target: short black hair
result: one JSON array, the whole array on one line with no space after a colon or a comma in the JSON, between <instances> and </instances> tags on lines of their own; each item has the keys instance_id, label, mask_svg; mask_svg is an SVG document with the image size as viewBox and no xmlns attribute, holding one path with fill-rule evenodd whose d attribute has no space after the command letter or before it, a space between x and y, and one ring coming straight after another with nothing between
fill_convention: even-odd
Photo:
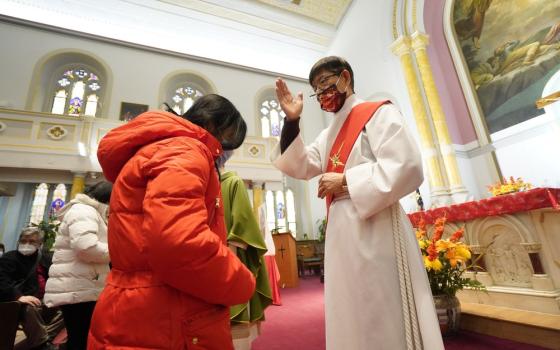
<instances>
[{"instance_id":1,"label":"short black hair","mask_svg":"<svg viewBox=\"0 0 560 350\"><path fill-rule=\"evenodd\" d=\"M112 190L112 183L105 181L101 181L93 185L89 186L84 190L84 194L91 198L92 198L100 202L105 204L109 204Z\"/></svg>"},{"instance_id":2,"label":"short black hair","mask_svg":"<svg viewBox=\"0 0 560 350\"><path fill-rule=\"evenodd\" d=\"M340 74L343 70L347 70L350 74L350 85L353 92L354 90L354 76L353 71L350 65L344 58L336 56L330 56L319 59L313 66L309 74L309 84L312 85L314 79L321 71L325 70L331 72L335 74Z\"/></svg>"},{"instance_id":3,"label":"short black hair","mask_svg":"<svg viewBox=\"0 0 560 350\"><path fill-rule=\"evenodd\" d=\"M216 94L209 94L203 96L196 100L193 105L181 116L189 121L205 129L221 141L228 141L222 142L222 146L226 149L232 150L238 148L243 142L245 138L247 130L247 126L239 111L236 108L227 98ZM226 134L232 135L234 139L228 140L220 140L220 137Z\"/></svg>"}]
</instances>

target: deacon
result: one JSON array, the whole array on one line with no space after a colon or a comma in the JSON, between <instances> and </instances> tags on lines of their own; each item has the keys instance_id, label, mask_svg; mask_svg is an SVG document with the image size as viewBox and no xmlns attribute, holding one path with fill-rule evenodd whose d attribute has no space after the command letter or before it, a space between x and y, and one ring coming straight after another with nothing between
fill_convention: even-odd
<instances>
[{"instance_id":1,"label":"deacon","mask_svg":"<svg viewBox=\"0 0 560 350\"><path fill-rule=\"evenodd\" d=\"M309 81L322 110L333 113L333 120L311 145L306 146L300 134L299 123L303 107L303 93L293 96L283 79L276 80L276 91L279 102L286 116L280 142L272 156L273 164L288 176L300 179L309 179L322 174L319 182L318 197L326 199L328 218L325 253L325 301L327 350L349 349L432 350L444 349L430 289L418 246L408 218L398 203L399 199L415 190L423 181L420 152L398 109L388 101L365 102L354 95L354 80L352 68L343 58L331 56L319 60L310 70Z\"/></svg>"}]
</instances>

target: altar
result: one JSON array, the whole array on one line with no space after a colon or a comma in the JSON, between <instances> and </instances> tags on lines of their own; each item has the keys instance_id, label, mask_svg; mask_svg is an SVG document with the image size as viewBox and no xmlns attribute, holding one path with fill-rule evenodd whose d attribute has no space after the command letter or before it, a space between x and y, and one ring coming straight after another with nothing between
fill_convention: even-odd
<instances>
[{"instance_id":1,"label":"altar","mask_svg":"<svg viewBox=\"0 0 560 350\"><path fill-rule=\"evenodd\" d=\"M551 314L560 316L560 189L552 188L536 188L531 190L438 208L409 214L409 218L415 228L422 219L430 226L439 217L446 216L447 222L444 233L444 239L460 227L465 227L464 241L471 247L472 259L482 256L477 262L483 271L467 271L463 276L477 279L486 286L487 292L468 290L460 291L457 295L462 303L476 303Z\"/></svg>"}]
</instances>

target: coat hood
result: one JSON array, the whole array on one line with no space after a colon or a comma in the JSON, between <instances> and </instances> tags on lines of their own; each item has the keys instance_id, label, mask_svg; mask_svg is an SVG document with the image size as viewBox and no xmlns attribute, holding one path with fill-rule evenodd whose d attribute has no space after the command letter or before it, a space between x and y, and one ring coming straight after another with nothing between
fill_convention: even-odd
<instances>
[{"instance_id":1,"label":"coat hood","mask_svg":"<svg viewBox=\"0 0 560 350\"><path fill-rule=\"evenodd\" d=\"M217 139L204 129L182 118L176 116L171 113L162 111L150 111L140 115L131 121L121 126L111 130L101 141L98 148L97 156L105 177L109 182L115 182L121 170L131 157L132 158L140 148L158 141L170 138L179 137L188 137L199 140L207 146L215 158L219 156L222 152L222 148Z\"/></svg>"},{"instance_id":2,"label":"coat hood","mask_svg":"<svg viewBox=\"0 0 560 350\"><path fill-rule=\"evenodd\" d=\"M62 221L64 217L73 205L78 204L82 204L90 206L97 210L100 214L102 218L107 219L108 215L108 210L109 206L105 204L101 203L90 197L84 194L78 193L76 197L69 202L55 214L58 220Z\"/></svg>"}]
</instances>

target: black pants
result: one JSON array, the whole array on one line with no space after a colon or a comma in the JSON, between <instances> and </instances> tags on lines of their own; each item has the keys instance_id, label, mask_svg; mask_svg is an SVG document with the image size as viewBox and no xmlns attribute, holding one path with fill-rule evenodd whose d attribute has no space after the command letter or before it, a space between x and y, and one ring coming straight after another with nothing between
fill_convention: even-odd
<instances>
[{"instance_id":1,"label":"black pants","mask_svg":"<svg viewBox=\"0 0 560 350\"><path fill-rule=\"evenodd\" d=\"M60 307L64 317L64 321L67 331L68 337L66 347L69 350L86 350L87 346L87 340L92 316L96 302L88 302L73 304L63 305Z\"/></svg>"}]
</instances>

